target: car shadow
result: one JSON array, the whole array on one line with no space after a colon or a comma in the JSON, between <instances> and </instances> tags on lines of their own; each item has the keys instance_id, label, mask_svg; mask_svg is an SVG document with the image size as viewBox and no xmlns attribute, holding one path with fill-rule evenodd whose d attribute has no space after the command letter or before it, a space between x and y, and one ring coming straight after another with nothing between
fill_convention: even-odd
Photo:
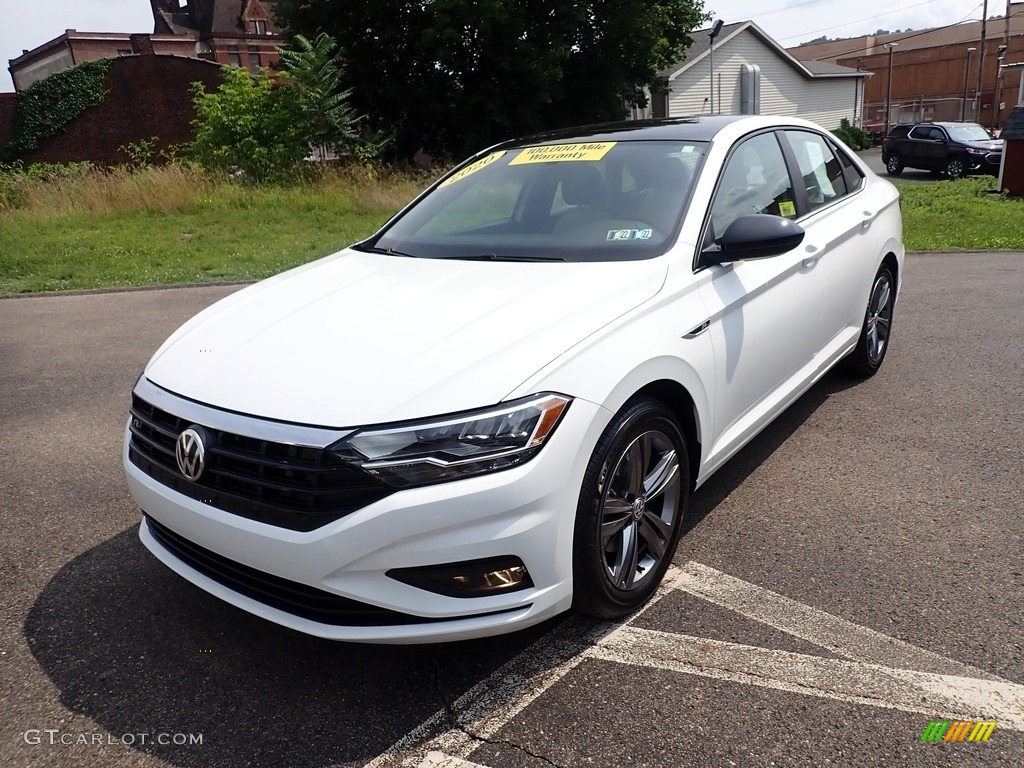
<instances>
[{"instance_id":1,"label":"car shadow","mask_svg":"<svg viewBox=\"0 0 1024 768\"><path fill-rule=\"evenodd\" d=\"M144 549L134 526L68 562L46 586L24 620L24 632L33 655L59 691L64 707L84 715L114 736L148 734L144 743L135 735L131 747L179 766L229 768L258 765L277 765L298 768L367 761L378 754L552 628L562 618L511 635L456 643L414 646L376 646L335 642L311 637L256 618L205 593L168 570ZM153 743L161 733L170 744Z\"/></svg>"},{"instance_id":2,"label":"car shadow","mask_svg":"<svg viewBox=\"0 0 1024 768\"><path fill-rule=\"evenodd\" d=\"M560 618L510 635L456 643L413 646L360 645L318 639L269 623L216 599L172 573L144 549L133 526L67 563L44 588L27 615L23 628L33 656L58 689L64 706L85 716L111 734L148 734L145 744L136 737L131 747L178 766L231 768L256 765L286 765L298 768L369 761L566 619ZM692 528L709 515L831 395L857 383L834 373L826 376L726 465L693 497L687 528ZM155 734L184 734L192 743L155 744Z\"/></svg>"}]
</instances>

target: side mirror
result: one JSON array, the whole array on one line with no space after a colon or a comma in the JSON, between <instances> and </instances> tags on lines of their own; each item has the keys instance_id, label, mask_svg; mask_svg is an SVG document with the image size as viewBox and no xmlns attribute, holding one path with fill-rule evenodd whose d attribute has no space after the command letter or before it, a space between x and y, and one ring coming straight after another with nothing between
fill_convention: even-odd
<instances>
[{"instance_id":1,"label":"side mirror","mask_svg":"<svg viewBox=\"0 0 1024 768\"><path fill-rule=\"evenodd\" d=\"M805 238L805 231L795 222L779 216L767 214L749 214L739 217L731 223L717 243L706 249L702 255L702 260L705 264L710 265L747 259L765 258L785 253L797 247Z\"/></svg>"}]
</instances>

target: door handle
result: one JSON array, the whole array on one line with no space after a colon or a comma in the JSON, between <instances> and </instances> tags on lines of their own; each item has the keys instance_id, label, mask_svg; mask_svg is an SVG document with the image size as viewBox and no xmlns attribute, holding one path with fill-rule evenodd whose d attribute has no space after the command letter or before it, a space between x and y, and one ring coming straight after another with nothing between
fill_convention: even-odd
<instances>
[{"instance_id":1,"label":"door handle","mask_svg":"<svg viewBox=\"0 0 1024 768\"><path fill-rule=\"evenodd\" d=\"M803 258L802 263L802 267L810 267L817 263L821 256L820 249L816 246L808 244L805 249L808 255Z\"/></svg>"},{"instance_id":2,"label":"door handle","mask_svg":"<svg viewBox=\"0 0 1024 768\"><path fill-rule=\"evenodd\" d=\"M862 228L866 229L869 228L877 216L877 212L865 211L864 210L863 215Z\"/></svg>"}]
</instances>

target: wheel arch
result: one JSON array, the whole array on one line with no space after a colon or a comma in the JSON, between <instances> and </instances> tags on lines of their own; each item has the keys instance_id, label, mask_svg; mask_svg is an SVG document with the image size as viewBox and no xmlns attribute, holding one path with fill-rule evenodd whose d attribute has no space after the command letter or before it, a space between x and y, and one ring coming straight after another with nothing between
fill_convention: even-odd
<instances>
[{"instance_id":1,"label":"wheel arch","mask_svg":"<svg viewBox=\"0 0 1024 768\"><path fill-rule=\"evenodd\" d=\"M701 463L701 440L699 426L699 415L693 398L685 387L677 381L666 379L659 379L643 386L628 399L632 400L637 397L650 397L660 402L673 413L682 428L684 437L687 441L690 477L690 491L694 489Z\"/></svg>"}]
</instances>

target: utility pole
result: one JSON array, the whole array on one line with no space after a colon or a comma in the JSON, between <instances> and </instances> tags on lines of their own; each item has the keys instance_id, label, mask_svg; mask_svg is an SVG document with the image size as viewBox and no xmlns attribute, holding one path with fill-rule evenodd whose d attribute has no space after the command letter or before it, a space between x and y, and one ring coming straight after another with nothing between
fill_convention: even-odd
<instances>
[{"instance_id":1,"label":"utility pole","mask_svg":"<svg viewBox=\"0 0 1024 768\"><path fill-rule=\"evenodd\" d=\"M885 122L884 132L887 137L890 129L890 119L892 96L892 82L893 60L893 48L899 45L895 42L885 43L889 50L888 81L886 99Z\"/></svg>"},{"instance_id":2,"label":"utility pole","mask_svg":"<svg viewBox=\"0 0 1024 768\"><path fill-rule=\"evenodd\" d=\"M967 58L964 76L964 92L961 113L961 122L966 121L966 108L968 97L968 88L970 64L972 53L977 49L973 47L967 47Z\"/></svg>"},{"instance_id":3,"label":"utility pole","mask_svg":"<svg viewBox=\"0 0 1024 768\"><path fill-rule=\"evenodd\" d=\"M983 84L983 77L985 61L985 56L987 32L987 15L988 0L983 0L983 11L981 33L979 48L979 58L978 73L976 95L976 107L975 121L980 124L980 115L981 99Z\"/></svg>"}]
</instances>

